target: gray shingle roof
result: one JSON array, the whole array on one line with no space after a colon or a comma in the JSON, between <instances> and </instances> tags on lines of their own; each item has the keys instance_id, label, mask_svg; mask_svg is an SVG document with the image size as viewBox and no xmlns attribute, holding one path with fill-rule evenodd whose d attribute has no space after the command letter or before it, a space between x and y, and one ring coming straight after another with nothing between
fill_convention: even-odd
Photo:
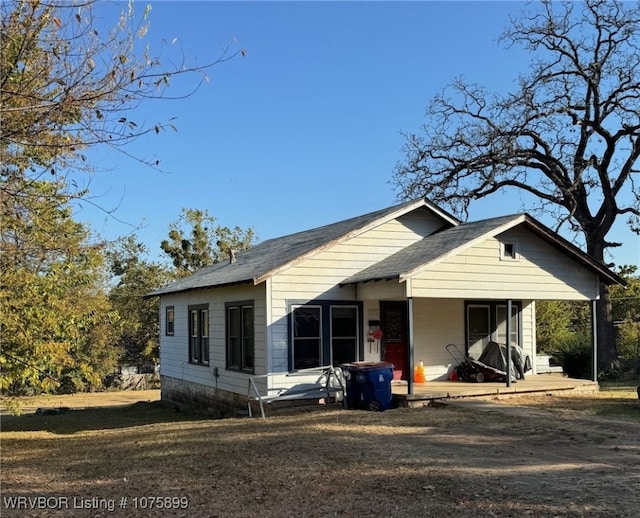
<instances>
[{"instance_id":1,"label":"gray shingle roof","mask_svg":"<svg viewBox=\"0 0 640 518\"><path fill-rule=\"evenodd\" d=\"M600 275L600 279L608 284L626 285L625 281L615 273L526 213L505 216L467 223L452 227L431 235L414 244L344 280L341 285L378 280L394 279L409 274L421 267L425 267L442 257L460 252L463 247L472 246L476 241L497 235L515 226L522 225L560 251Z\"/></svg>"},{"instance_id":2,"label":"gray shingle roof","mask_svg":"<svg viewBox=\"0 0 640 518\"><path fill-rule=\"evenodd\" d=\"M476 240L494 235L520 224L525 224L527 228L566 254L599 274L604 282L626 284L619 276L543 225L527 214L510 215L462 224L452 216L425 200L414 200L364 215L305 231L265 241L248 250L237 253L235 264L226 261L215 264L147 295L148 297L197 289L247 283L258 283L284 267L309 254L388 218L398 217L424 206L454 226L433 234L344 280L341 285L378 280L399 278L442 257L456 253L464 247L472 245Z\"/></svg>"},{"instance_id":3,"label":"gray shingle roof","mask_svg":"<svg viewBox=\"0 0 640 518\"><path fill-rule=\"evenodd\" d=\"M341 283L343 285L354 283L397 278L452 252L463 246L469 245L477 239L487 235L510 223L514 224L524 216L520 215L509 215L470 223L466 223L432 234L352 276Z\"/></svg>"},{"instance_id":4,"label":"gray shingle roof","mask_svg":"<svg viewBox=\"0 0 640 518\"><path fill-rule=\"evenodd\" d=\"M454 218L435 206L424 200L413 200L367 214L309 230L265 241L248 250L236 253L236 263L226 261L215 264L147 295L154 296L185 291L193 289L247 283L254 283L270 275L270 273L296 260L341 238L391 216L396 217L420 207L426 207L449 218L453 222L457 222Z\"/></svg>"}]
</instances>

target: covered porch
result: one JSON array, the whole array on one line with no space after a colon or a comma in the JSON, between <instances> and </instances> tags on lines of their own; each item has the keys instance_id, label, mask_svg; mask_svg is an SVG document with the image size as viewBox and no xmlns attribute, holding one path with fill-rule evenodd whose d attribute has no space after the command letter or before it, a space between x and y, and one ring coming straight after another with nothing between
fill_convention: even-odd
<instances>
[{"instance_id":1,"label":"covered porch","mask_svg":"<svg viewBox=\"0 0 640 518\"><path fill-rule=\"evenodd\" d=\"M506 397L527 394L544 394L578 392L597 392L599 389L597 381L570 378L557 373L545 374L528 375L525 380L519 380L507 387L504 382L489 382L481 383L457 381L429 381L425 383L412 383L412 393L409 393L409 387L407 383L394 381L391 386L394 399L400 407L418 407L427 405L434 400L487 397Z\"/></svg>"},{"instance_id":2,"label":"covered porch","mask_svg":"<svg viewBox=\"0 0 640 518\"><path fill-rule=\"evenodd\" d=\"M432 235L347 279L342 285L354 285L358 299L362 301L370 331L380 324L380 359L394 364L406 384L395 384L393 392L401 402L458 397L475 397L563 390L597 390L597 334L595 314L601 283L613 284L623 282L618 276L527 215L521 215L462 225ZM580 380L540 374L535 365L538 353L536 331L536 302L543 300L590 301L592 317L592 380ZM510 375L501 383L483 383L448 381L452 372L468 358L479 360L489 342L505 345L505 372L511 372L513 347L518 346L521 358L528 356L533 368L523 379L513 383ZM417 365L423 365L426 384L414 383L414 371ZM375 360L378 341L372 352L365 350L364 360ZM455 344L459 353L451 356L446 344Z\"/></svg>"}]
</instances>

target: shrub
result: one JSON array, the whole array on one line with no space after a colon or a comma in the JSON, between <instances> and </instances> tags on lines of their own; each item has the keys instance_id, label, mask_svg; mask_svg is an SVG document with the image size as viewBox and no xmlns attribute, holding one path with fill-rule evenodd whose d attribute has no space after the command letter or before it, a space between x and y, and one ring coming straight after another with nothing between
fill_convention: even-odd
<instances>
[{"instance_id":1,"label":"shrub","mask_svg":"<svg viewBox=\"0 0 640 518\"><path fill-rule=\"evenodd\" d=\"M557 344L558 349L556 354L562 365L564 371L570 378L587 379L592 379L592 349L590 336L578 332L573 333L567 333Z\"/></svg>"},{"instance_id":2,"label":"shrub","mask_svg":"<svg viewBox=\"0 0 640 518\"><path fill-rule=\"evenodd\" d=\"M617 328L616 338L618 355L621 361L631 361L640 359L640 321L636 322L632 321L623 321Z\"/></svg>"}]
</instances>

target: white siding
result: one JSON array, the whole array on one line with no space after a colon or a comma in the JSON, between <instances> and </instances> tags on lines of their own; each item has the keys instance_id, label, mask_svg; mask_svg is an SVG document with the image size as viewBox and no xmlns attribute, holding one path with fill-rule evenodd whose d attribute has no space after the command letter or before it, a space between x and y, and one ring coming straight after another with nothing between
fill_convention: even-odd
<instances>
[{"instance_id":1,"label":"white siding","mask_svg":"<svg viewBox=\"0 0 640 518\"><path fill-rule=\"evenodd\" d=\"M535 301L523 301L522 302L522 343L518 344L523 348L526 355L528 355L531 361L532 365L535 363L536 351L536 347L535 342L536 338L535 321Z\"/></svg>"},{"instance_id":2,"label":"white siding","mask_svg":"<svg viewBox=\"0 0 640 518\"><path fill-rule=\"evenodd\" d=\"M359 300L393 300L406 299L407 295L405 289L407 284L396 280L370 282L357 285L357 296Z\"/></svg>"},{"instance_id":3,"label":"white siding","mask_svg":"<svg viewBox=\"0 0 640 518\"><path fill-rule=\"evenodd\" d=\"M371 265L416 242L437 228L438 224L435 220L420 218L413 213L404 217L388 222L344 242L338 243L308 258L302 260L286 270L274 276L272 284L272 295L275 300L286 297L294 299L309 299L320 298L331 299L335 297L342 298L351 296L351 290L340 289L337 285L345 279Z\"/></svg>"},{"instance_id":4,"label":"white siding","mask_svg":"<svg viewBox=\"0 0 640 518\"><path fill-rule=\"evenodd\" d=\"M415 298L414 303L414 359L416 366L419 361L424 361L426 380L446 379L448 375L458 364L446 350L446 344L454 343L463 355L465 350L465 301L457 299L429 299ZM531 358L535 358L533 340L535 331L534 326L534 303L530 301L522 301L522 347ZM368 320L379 320L379 300L368 300L364 302L365 323L364 321L365 339L368 329ZM369 344L365 341L365 350L364 361L380 361L382 358L377 344L373 343L370 352Z\"/></svg>"},{"instance_id":5,"label":"white siding","mask_svg":"<svg viewBox=\"0 0 640 518\"><path fill-rule=\"evenodd\" d=\"M264 284L256 286L239 286L226 288L195 290L188 292L161 296L160 313L161 326L160 341L160 369L162 375L242 394L247 393L248 374L226 369L225 303L252 300L254 304L255 366L255 374L262 374L266 372L266 346L265 293ZM188 305L209 304L209 359L209 366L189 364L188 344ZM175 331L173 336L165 336L165 310L166 306L175 306ZM214 370L217 366L219 377L215 379Z\"/></svg>"},{"instance_id":6,"label":"white siding","mask_svg":"<svg viewBox=\"0 0 640 518\"><path fill-rule=\"evenodd\" d=\"M414 315L413 319L414 331L414 359L416 366L421 359L425 367L425 375L428 380L447 379L448 375L459 363L446 350L447 344L454 343L463 356L465 349L465 337L464 300L448 299L414 299ZM522 301L522 347L533 363L535 357L535 304L531 301Z\"/></svg>"},{"instance_id":7,"label":"white siding","mask_svg":"<svg viewBox=\"0 0 640 518\"><path fill-rule=\"evenodd\" d=\"M525 299L590 300L598 297L597 276L538 237L523 229L513 229L495 238L491 238L427 268L412 277L412 296L417 297L473 298L496 299ZM517 260L501 258L501 247L503 242L515 243L518 256Z\"/></svg>"},{"instance_id":8,"label":"white siding","mask_svg":"<svg viewBox=\"0 0 640 518\"><path fill-rule=\"evenodd\" d=\"M462 355L465 350L465 301L456 299L429 299L415 298L414 303L414 359L416 366L419 361L424 361L426 380L447 379L448 375L459 363L446 351L446 344L454 343ZM535 357L534 339L535 335L535 304L530 301L522 301L522 347L533 363Z\"/></svg>"},{"instance_id":9,"label":"white siding","mask_svg":"<svg viewBox=\"0 0 640 518\"><path fill-rule=\"evenodd\" d=\"M339 283L354 274L430 234L442 225L442 221L425 210L420 210L383 224L345 241L334 245L308 258L302 260L286 270L274 276L271 280L271 354L270 365L273 372L287 371L288 365L288 314L290 303L305 303L315 300L362 300L361 290L369 290L369 285L338 287ZM389 284L386 288L391 288L393 293L383 289L385 296L380 297L385 299L404 296L404 287L399 287L397 281Z\"/></svg>"},{"instance_id":10,"label":"white siding","mask_svg":"<svg viewBox=\"0 0 640 518\"><path fill-rule=\"evenodd\" d=\"M427 380L446 379L448 374L457 364L449 354L445 348L447 344L454 343L464 355L465 328L464 330L464 300L430 299L424 299L416 298L414 302L414 359L416 366L419 361L423 361L425 368L425 375Z\"/></svg>"},{"instance_id":11,"label":"white siding","mask_svg":"<svg viewBox=\"0 0 640 518\"><path fill-rule=\"evenodd\" d=\"M368 343L369 321L380 321L380 305L378 300L364 300L363 305L363 320L364 342L364 355L362 360L367 361L373 361L377 362L382 360L381 351L381 345L380 340Z\"/></svg>"}]
</instances>

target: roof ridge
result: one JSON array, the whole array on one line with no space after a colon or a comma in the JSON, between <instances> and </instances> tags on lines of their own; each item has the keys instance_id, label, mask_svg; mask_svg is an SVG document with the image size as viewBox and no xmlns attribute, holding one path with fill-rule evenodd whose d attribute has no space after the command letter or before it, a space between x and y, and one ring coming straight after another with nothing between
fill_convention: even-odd
<instances>
[{"instance_id":1,"label":"roof ridge","mask_svg":"<svg viewBox=\"0 0 640 518\"><path fill-rule=\"evenodd\" d=\"M460 226L464 225L477 224L485 224L488 222L500 220L508 220L523 216L528 216L527 212L517 212L519 213L506 214L508 215L495 216L478 220L470 221L462 223Z\"/></svg>"},{"instance_id":2,"label":"roof ridge","mask_svg":"<svg viewBox=\"0 0 640 518\"><path fill-rule=\"evenodd\" d=\"M262 242L255 246L281 239L290 238L294 236L327 229L328 228L361 219L369 219L378 214L389 213L422 200L420 198L404 202L384 208L366 213L325 224L315 227L283 235L273 237Z\"/></svg>"},{"instance_id":3,"label":"roof ridge","mask_svg":"<svg viewBox=\"0 0 640 518\"><path fill-rule=\"evenodd\" d=\"M364 214L345 219L310 229L266 240L246 250L238 251L235 262L231 264L223 260L196 272L190 276L155 291L154 295L176 291L183 291L189 289L243 283L257 283L292 263L317 251L331 243L340 240L387 218L397 217L399 213L406 213L418 208L424 207L433 210L424 198L404 202Z\"/></svg>"}]
</instances>

